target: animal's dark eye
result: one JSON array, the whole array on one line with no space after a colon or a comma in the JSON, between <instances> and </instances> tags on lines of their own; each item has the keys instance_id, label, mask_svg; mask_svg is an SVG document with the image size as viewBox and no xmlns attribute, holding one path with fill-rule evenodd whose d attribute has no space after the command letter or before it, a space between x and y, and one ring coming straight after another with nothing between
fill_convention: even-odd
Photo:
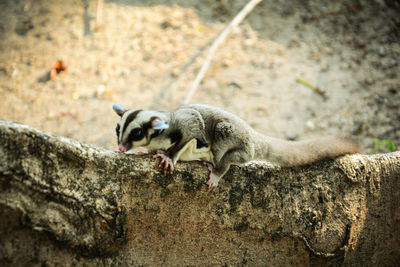
<instances>
[{"instance_id":1,"label":"animal's dark eye","mask_svg":"<svg viewBox=\"0 0 400 267\"><path fill-rule=\"evenodd\" d=\"M120 126L119 123L116 127L116 133L117 137L119 137L120 131Z\"/></svg>"},{"instance_id":2,"label":"animal's dark eye","mask_svg":"<svg viewBox=\"0 0 400 267\"><path fill-rule=\"evenodd\" d=\"M129 135L129 139L132 141L137 141L141 140L144 136L143 132L140 128L136 128L131 131Z\"/></svg>"}]
</instances>

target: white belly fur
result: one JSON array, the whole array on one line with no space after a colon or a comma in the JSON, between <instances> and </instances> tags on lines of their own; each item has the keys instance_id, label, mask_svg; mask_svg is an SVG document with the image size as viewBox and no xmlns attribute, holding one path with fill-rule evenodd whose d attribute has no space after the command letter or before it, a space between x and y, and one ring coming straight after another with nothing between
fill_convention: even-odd
<instances>
[{"instance_id":1,"label":"white belly fur","mask_svg":"<svg viewBox=\"0 0 400 267\"><path fill-rule=\"evenodd\" d=\"M175 155L173 160L175 165L178 160L185 161L190 161L199 160L206 161L212 163L213 163L213 156L210 147L205 147L198 149L197 146L197 141L196 139L192 139Z\"/></svg>"}]
</instances>

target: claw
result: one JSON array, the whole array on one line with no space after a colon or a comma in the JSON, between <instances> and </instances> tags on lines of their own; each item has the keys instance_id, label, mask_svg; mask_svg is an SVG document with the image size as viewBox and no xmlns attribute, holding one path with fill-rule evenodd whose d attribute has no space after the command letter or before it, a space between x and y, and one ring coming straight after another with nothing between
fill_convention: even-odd
<instances>
[{"instance_id":1,"label":"claw","mask_svg":"<svg viewBox=\"0 0 400 267\"><path fill-rule=\"evenodd\" d=\"M173 172L173 164L172 159L167 156L165 152L161 150L157 150L157 154L152 157L155 158L160 158L161 160L159 164L158 163L158 167L164 170L164 172Z\"/></svg>"},{"instance_id":2,"label":"claw","mask_svg":"<svg viewBox=\"0 0 400 267\"><path fill-rule=\"evenodd\" d=\"M214 191L216 187L212 182L208 181L206 184L208 185L208 192L213 192Z\"/></svg>"}]
</instances>

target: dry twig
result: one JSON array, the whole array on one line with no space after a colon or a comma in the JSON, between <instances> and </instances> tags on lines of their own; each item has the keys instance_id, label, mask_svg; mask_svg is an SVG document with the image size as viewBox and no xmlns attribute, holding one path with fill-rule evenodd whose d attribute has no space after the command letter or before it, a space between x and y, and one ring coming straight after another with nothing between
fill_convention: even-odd
<instances>
[{"instance_id":1,"label":"dry twig","mask_svg":"<svg viewBox=\"0 0 400 267\"><path fill-rule=\"evenodd\" d=\"M103 0L99 0L97 1L96 18L96 28L98 28L102 25L103 19L103 15L102 17L103 11Z\"/></svg>"},{"instance_id":2,"label":"dry twig","mask_svg":"<svg viewBox=\"0 0 400 267\"><path fill-rule=\"evenodd\" d=\"M216 39L215 35L214 37L210 39L207 43L200 48L198 50L192 57L180 70L178 74L174 75L175 78L170 80L167 85L163 87L160 91L160 93L155 96L151 105L150 104L150 108L155 109L159 109L162 105L162 100L166 100L165 99L168 95L168 93L173 85L178 81L179 81L185 72L195 63L197 58L201 56L208 46L212 44L212 42ZM171 73L166 75L171 76Z\"/></svg>"},{"instance_id":3,"label":"dry twig","mask_svg":"<svg viewBox=\"0 0 400 267\"><path fill-rule=\"evenodd\" d=\"M325 92L323 91L318 87L303 79L299 77L297 77L296 80L296 82L300 83L309 88L313 90L318 94L325 100L327 100L327 96Z\"/></svg>"},{"instance_id":4,"label":"dry twig","mask_svg":"<svg viewBox=\"0 0 400 267\"><path fill-rule=\"evenodd\" d=\"M198 87L200 83L203 78L206 71L216 50L226 37L232 29L242 22L245 17L253 10L255 6L263 0L251 0L235 17L225 29L221 33L217 38L210 48L205 59L203 64L195 79L190 88L183 102L185 104L189 103L192 96Z\"/></svg>"}]
</instances>

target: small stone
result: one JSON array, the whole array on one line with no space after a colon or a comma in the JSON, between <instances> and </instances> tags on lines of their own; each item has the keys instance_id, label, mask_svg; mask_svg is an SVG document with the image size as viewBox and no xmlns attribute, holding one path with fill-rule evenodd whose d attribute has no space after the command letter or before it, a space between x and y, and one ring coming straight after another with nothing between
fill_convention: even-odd
<instances>
[{"instance_id":1,"label":"small stone","mask_svg":"<svg viewBox=\"0 0 400 267\"><path fill-rule=\"evenodd\" d=\"M72 97L75 101L76 100L80 98L80 93L78 92L73 92Z\"/></svg>"},{"instance_id":2,"label":"small stone","mask_svg":"<svg viewBox=\"0 0 400 267\"><path fill-rule=\"evenodd\" d=\"M314 130L315 128L315 124L310 120L306 122L306 127L311 130Z\"/></svg>"},{"instance_id":3,"label":"small stone","mask_svg":"<svg viewBox=\"0 0 400 267\"><path fill-rule=\"evenodd\" d=\"M341 68L345 70L349 69L349 64L347 62L343 62L341 65Z\"/></svg>"},{"instance_id":4,"label":"small stone","mask_svg":"<svg viewBox=\"0 0 400 267\"><path fill-rule=\"evenodd\" d=\"M394 95L397 94L398 88L392 87L391 88L390 87L388 91L390 91L388 92Z\"/></svg>"},{"instance_id":5,"label":"small stone","mask_svg":"<svg viewBox=\"0 0 400 267\"><path fill-rule=\"evenodd\" d=\"M34 26L31 20L29 19L22 21L17 24L15 31L18 34L24 36L30 30L34 28Z\"/></svg>"},{"instance_id":6,"label":"small stone","mask_svg":"<svg viewBox=\"0 0 400 267\"><path fill-rule=\"evenodd\" d=\"M363 122L359 121L355 121L354 123L354 127L352 131L353 136L354 135L358 135L362 134L363 130L364 130L364 126Z\"/></svg>"},{"instance_id":7,"label":"small stone","mask_svg":"<svg viewBox=\"0 0 400 267\"><path fill-rule=\"evenodd\" d=\"M162 29L166 29L172 27L172 24L170 22L166 21L165 21L161 23L160 26Z\"/></svg>"},{"instance_id":8,"label":"small stone","mask_svg":"<svg viewBox=\"0 0 400 267\"><path fill-rule=\"evenodd\" d=\"M329 69L329 65L326 61L322 61L321 64L321 71L324 72L328 71Z\"/></svg>"},{"instance_id":9,"label":"small stone","mask_svg":"<svg viewBox=\"0 0 400 267\"><path fill-rule=\"evenodd\" d=\"M294 141L298 139L298 136L295 134L289 134L286 136L286 140L293 141Z\"/></svg>"},{"instance_id":10,"label":"small stone","mask_svg":"<svg viewBox=\"0 0 400 267\"><path fill-rule=\"evenodd\" d=\"M386 53L385 47L381 46L380 46L378 50L378 54L383 57L384 55L385 57Z\"/></svg>"},{"instance_id":11,"label":"small stone","mask_svg":"<svg viewBox=\"0 0 400 267\"><path fill-rule=\"evenodd\" d=\"M356 46L360 49L365 49L366 46L365 41L361 40L357 40L356 42Z\"/></svg>"},{"instance_id":12,"label":"small stone","mask_svg":"<svg viewBox=\"0 0 400 267\"><path fill-rule=\"evenodd\" d=\"M376 82L375 81L373 78L369 77L366 77L368 78L365 78L364 83L367 85L372 85Z\"/></svg>"},{"instance_id":13,"label":"small stone","mask_svg":"<svg viewBox=\"0 0 400 267\"><path fill-rule=\"evenodd\" d=\"M237 82L233 81L229 83L228 86L232 91L236 91L242 89L242 86Z\"/></svg>"}]
</instances>

